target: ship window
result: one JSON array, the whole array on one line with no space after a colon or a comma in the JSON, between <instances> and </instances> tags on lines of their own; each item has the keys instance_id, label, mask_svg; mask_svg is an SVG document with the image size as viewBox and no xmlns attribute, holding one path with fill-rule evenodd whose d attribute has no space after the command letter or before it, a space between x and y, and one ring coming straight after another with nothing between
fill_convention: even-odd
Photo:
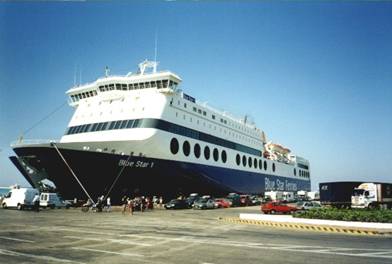
<instances>
[{"instance_id":1,"label":"ship window","mask_svg":"<svg viewBox=\"0 0 392 264\"><path fill-rule=\"evenodd\" d=\"M251 169L252 166L252 159L250 156L248 159L248 164Z\"/></svg>"},{"instance_id":2,"label":"ship window","mask_svg":"<svg viewBox=\"0 0 392 264\"><path fill-rule=\"evenodd\" d=\"M183 146L183 152L185 156L189 156L190 152L190 143L188 141L184 141Z\"/></svg>"},{"instance_id":3,"label":"ship window","mask_svg":"<svg viewBox=\"0 0 392 264\"><path fill-rule=\"evenodd\" d=\"M262 170L262 160L259 160L259 169Z\"/></svg>"},{"instance_id":4,"label":"ship window","mask_svg":"<svg viewBox=\"0 0 392 264\"><path fill-rule=\"evenodd\" d=\"M95 96L97 95L97 91L95 89L93 92L94 97Z\"/></svg>"},{"instance_id":5,"label":"ship window","mask_svg":"<svg viewBox=\"0 0 392 264\"><path fill-rule=\"evenodd\" d=\"M198 113L201 114L202 112L202 110L200 109L198 109Z\"/></svg>"},{"instance_id":6,"label":"ship window","mask_svg":"<svg viewBox=\"0 0 392 264\"><path fill-rule=\"evenodd\" d=\"M116 84L116 90L121 90L121 84Z\"/></svg>"},{"instance_id":7,"label":"ship window","mask_svg":"<svg viewBox=\"0 0 392 264\"><path fill-rule=\"evenodd\" d=\"M101 131L102 129L102 127L104 123L98 123L97 130L97 131Z\"/></svg>"},{"instance_id":8,"label":"ship window","mask_svg":"<svg viewBox=\"0 0 392 264\"><path fill-rule=\"evenodd\" d=\"M106 122L102 123L101 131L102 130L106 130L107 127L109 122Z\"/></svg>"},{"instance_id":9,"label":"ship window","mask_svg":"<svg viewBox=\"0 0 392 264\"><path fill-rule=\"evenodd\" d=\"M127 126L125 127L129 128L132 128L133 124L133 120L128 120Z\"/></svg>"},{"instance_id":10,"label":"ship window","mask_svg":"<svg viewBox=\"0 0 392 264\"><path fill-rule=\"evenodd\" d=\"M196 143L194 147L194 154L196 158L199 158L200 156L201 150L200 145Z\"/></svg>"},{"instance_id":11,"label":"ship window","mask_svg":"<svg viewBox=\"0 0 392 264\"><path fill-rule=\"evenodd\" d=\"M184 108L187 108L187 104L185 102L184 104Z\"/></svg>"},{"instance_id":12,"label":"ship window","mask_svg":"<svg viewBox=\"0 0 392 264\"><path fill-rule=\"evenodd\" d=\"M258 159L254 158L254 168L258 169L257 168L257 160Z\"/></svg>"},{"instance_id":13,"label":"ship window","mask_svg":"<svg viewBox=\"0 0 392 264\"><path fill-rule=\"evenodd\" d=\"M136 119L138 120L134 120L133 124L133 128L136 128L140 126L140 120Z\"/></svg>"},{"instance_id":14,"label":"ship window","mask_svg":"<svg viewBox=\"0 0 392 264\"><path fill-rule=\"evenodd\" d=\"M114 129L118 129L120 127L121 123L121 121L117 121L116 120Z\"/></svg>"},{"instance_id":15,"label":"ship window","mask_svg":"<svg viewBox=\"0 0 392 264\"><path fill-rule=\"evenodd\" d=\"M276 168L275 163L274 164L273 162L272 167L273 172L275 172Z\"/></svg>"},{"instance_id":16,"label":"ship window","mask_svg":"<svg viewBox=\"0 0 392 264\"><path fill-rule=\"evenodd\" d=\"M236 157L236 161L237 165L240 165L241 159L239 154L237 154Z\"/></svg>"},{"instance_id":17,"label":"ship window","mask_svg":"<svg viewBox=\"0 0 392 264\"><path fill-rule=\"evenodd\" d=\"M243 166L246 166L247 162L247 161L245 154L242 158L242 162Z\"/></svg>"},{"instance_id":18,"label":"ship window","mask_svg":"<svg viewBox=\"0 0 392 264\"><path fill-rule=\"evenodd\" d=\"M86 98L86 97L85 93L82 93L82 98Z\"/></svg>"},{"instance_id":19,"label":"ship window","mask_svg":"<svg viewBox=\"0 0 392 264\"><path fill-rule=\"evenodd\" d=\"M212 119L216 120L215 119L215 115L212 115Z\"/></svg>"},{"instance_id":20,"label":"ship window","mask_svg":"<svg viewBox=\"0 0 392 264\"><path fill-rule=\"evenodd\" d=\"M267 170L267 163L268 162L264 161L264 170Z\"/></svg>"},{"instance_id":21,"label":"ship window","mask_svg":"<svg viewBox=\"0 0 392 264\"><path fill-rule=\"evenodd\" d=\"M171 142L170 143L170 149L172 154L177 154L179 149L179 143L177 139L176 138L172 138Z\"/></svg>"},{"instance_id":22,"label":"ship window","mask_svg":"<svg viewBox=\"0 0 392 264\"><path fill-rule=\"evenodd\" d=\"M206 116L206 111L203 111L203 115Z\"/></svg>"},{"instance_id":23,"label":"ship window","mask_svg":"<svg viewBox=\"0 0 392 264\"><path fill-rule=\"evenodd\" d=\"M102 93L104 90L104 86L99 86L99 89Z\"/></svg>"},{"instance_id":24,"label":"ship window","mask_svg":"<svg viewBox=\"0 0 392 264\"><path fill-rule=\"evenodd\" d=\"M140 83L139 85L140 89L144 89L144 83Z\"/></svg>"},{"instance_id":25,"label":"ship window","mask_svg":"<svg viewBox=\"0 0 392 264\"><path fill-rule=\"evenodd\" d=\"M114 90L114 84L109 84L109 90Z\"/></svg>"},{"instance_id":26,"label":"ship window","mask_svg":"<svg viewBox=\"0 0 392 264\"><path fill-rule=\"evenodd\" d=\"M151 81L151 83L150 83L152 88L155 88L156 86L156 82L155 81Z\"/></svg>"},{"instance_id":27,"label":"ship window","mask_svg":"<svg viewBox=\"0 0 392 264\"><path fill-rule=\"evenodd\" d=\"M138 83L135 83L134 85L134 89L139 89L139 87Z\"/></svg>"},{"instance_id":28,"label":"ship window","mask_svg":"<svg viewBox=\"0 0 392 264\"><path fill-rule=\"evenodd\" d=\"M134 88L133 89L133 84L131 84L133 83L129 84L129 90L133 90Z\"/></svg>"},{"instance_id":29,"label":"ship window","mask_svg":"<svg viewBox=\"0 0 392 264\"><path fill-rule=\"evenodd\" d=\"M196 112L197 112L197 108L195 107L193 107L193 111Z\"/></svg>"},{"instance_id":30,"label":"ship window","mask_svg":"<svg viewBox=\"0 0 392 264\"><path fill-rule=\"evenodd\" d=\"M225 162L226 164L227 159L227 155L225 150L222 150L221 157L221 158L224 164Z\"/></svg>"},{"instance_id":31,"label":"ship window","mask_svg":"<svg viewBox=\"0 0 392 264\"><path fill-rule=\"evenodd\" d=\"M159 80L157 82L157 88L160 89L162 88L162 82L163 81Z\"/></svg>"},{"instance_id":32,"label":"ship window","mask_svg":"<svg viewBox=\"0 0 392 264\"><path fill-rule=\"evenodd\" d=\"M150 82L146 82L145 85L146 88L150 88L151 87Z\"/></svg>"},{"instance_id":33,"label":"ship window","mask_svg":"<svg viewBox=\"0 0 392 264\"><path fill-rule=\"evenodd\" d=\"M215 161L218 161L219 157L219 153L217 149L215 148L214 147L213 153L213 157Z\"/></svg>"},{"instance_id":34,"label":"ship window","mask_svg":"<svg viewBox=\"0 0 392 264\"><path fill-rule=\"evenodd\" d=\"M208 146L205 146L204 151L204 156L206 160L209 160L210 156L210 150Z\"/></svg>"},{"instance_id":35,"label":"ship window","mask_svg":"<svg viewBox=\"0 0 392 264\"><path fill-rule=\"evenodd\" d=\"M294 176L296 176L296 169L294 168L293 172L294 170Z\"/></svg>"},{"instance_id":36,"label":"ship window","mask_svg":"<svg viewBox=\"0 0 392 264\"><path fill-rule=\"evenodd\" d=\"M121 128L122 129L126 127L128 121L127 120L123 120L121 123L120 129Z\"/></svg>"},{"instance_id":37,"label":"ship window","mask_svg":"<svg viewBox=\"0 0 392 264\"><path fill-rule=\"evenodd\" d=\"M115 127L115 123L117 122L113 121L110 123L109 130L111 130Z\"/></svg>"},{"instance_id":38,"label":"ship window","mask_svg":"<svg viewBox=\"0 0 392 264\"><path fill-rule=\"evenodd\" d=\"M94 123L91 129L92 132L97 131L98 123Z\"/></svg>"},{"instance_id":39,"label":"ship window","mask_svg":"<svg viewBox=\"0 0 392 264\"><path fill-rule=\"evenodd\" d=\"M127 84L122 84L121 87L122 85L122 90L127 90Z\"/></svg>"},{"instance_id":40,"label":"ship window","mask_svg":"<svg viewBox=\"0 0 392 264\"><path fill-rule=\"evenodd\" d=\"M168 82L168 80L163 80L163 88L167 88Z\"/></svg>"}]
</instances>

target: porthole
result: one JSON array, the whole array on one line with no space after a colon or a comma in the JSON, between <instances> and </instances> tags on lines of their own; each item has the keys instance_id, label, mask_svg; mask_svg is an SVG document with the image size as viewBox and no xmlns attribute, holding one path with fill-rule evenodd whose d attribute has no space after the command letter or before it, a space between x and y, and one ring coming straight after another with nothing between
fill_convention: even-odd
<instances>
[{"instance_id":1,"label":"porthole","mask_svg":"<svg viewBox=\"0 0 392 264\"><path fill-rule=\"evenodd\" d=\"M262 160L259 160L259 169L262 170L263 169L262 164Z\"/></svg>"},{"instance_id":2,"label":"porthole","mask_svg":"<svg viewBox=\"0 0 392 264\"><path fill-rule=\"evenodd\" d=\"M258 169L257 168L257 160L258 159L254 158L254 168Z\"/></svg>"},{"instance_id":3,"label":"porthole","mask_svg":"<svg viewBox=\"0 0 392 264\"><path fill-rule=\"evenodd\" d=\"M241 160L241 159L239 154L237 154L236 157L236 162L239 167Z\"/></svg>"},{"instance_id":4,"label":"porthole","mask_svg":"<svg viewBox=\"0 0 392 264\"><path fill-rule=\"evenodd\" d=\"M214 147L213 153L213 157L214 161L218 161L219 157L219 153L217 149L215 148Z\"/></svg>"},{"instance_id":5,"label":"porthole","mask_svg":"<svg viewBox=\"0 0 392 264\"><path fill-rule=\"evenodd\" d=\"M200 157L201 149L199 144L195 144L194 149L194 154L196 158L199 158Z\"/></svg>"},{"instance_id":6,"label":"porthole","mask_svg":"<svg viewBox=\"0 0 392 264\"><path fill-rule=\"evenodd\" d=\"M209 160L210 156L210 150L208 146L205 146L204 151L204 156L206 160Z\"/></svg>"},{"instance_id":7,"label":"porthole","mask_svg":"<svg viewBox=\"0 0 392 264\"><path fill-rule=\"evenodd\" d=\"M294 167L294 176L296 176L296 169Z\"/></svg>"},{"instance_id":8,"label":"porthole","mask_svg":"<svg viewBox=\"0 0 392 264\"><path fill-rule=\"evenodd\" d=\"M248 164L251 169L252 166L252 159L250 156L248 159Z\"/></svg>"},{"instance_id":9,"label":"porthole","mask_svg":"<svg viewBox=\"0 0 392 264\"><path fill-rule=\"evenodd\" d=\"M183 152L185 156L189 156L190 152L190 143L188 141L184 141L183 146Z\"/></svg>"},{"instance_id":10,"label":"porthole","mask_svg":"<svg viewBox=\"0 0 392 264\"><path fill-rule=\"evenodd\" d=\"M264 170L267 170L267 163L268 162L264 161Z\"/></svg>"},{"instance_id":11,"label":"porthole","mask_svg":"<svg viewBox=\"0 0 392 264\"><path fill-rule=\"evenodd\" d=\"M275 172L276 166L275 168L275 163L273 163L272 166L272 171Z\"/></svg>"},{"instance_id":12,"label":"porthole","mask_svg":"<svg viewBox=\"0 0 392 264\"><path fill-rule=\"evenodd\" d=\"M177 154L179 149L179 143L177 139L176 138L172 138L171 142L170 143L170 149L172 154Z\"/></svg>"},{"instance_id":13,"label":"porthole","mask_svg":"<svg viewBox=\"0 0 392 264\"><path fill-rule=\"evenodd\" d=\"M227 155L225 150L222 150L221 157L223 163L226 163L227 159Z\"/></svg>"},{"instance_id":14,"label":"porthole","mask_svg":"<svg viewBox=\"0 0 392 264\"><path fill-rule=\"evenodd\" d=\"M243 166L246 166L247 162L247 161L245 154L242 158L242 162Z\"/></svg>"}]
</instances>

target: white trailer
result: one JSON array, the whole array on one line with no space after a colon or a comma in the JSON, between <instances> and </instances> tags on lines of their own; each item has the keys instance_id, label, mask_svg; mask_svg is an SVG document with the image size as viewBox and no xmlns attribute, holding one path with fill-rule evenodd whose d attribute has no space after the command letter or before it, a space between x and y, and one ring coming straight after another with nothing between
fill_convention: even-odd
<instances>
[{"instance_id":1,"label":"white trailer","mask_svg":"<svg viewBox=\"0 0 392 264\"><path fill-rule=\"evenodd\" d=\"M13 188L15 189L11 189L9 193L5 195L5 196L2 202L2 208L9 208L13 207L19 209L17 210L22 210L27 207L33 207L33 200L35 196L35 195L39 195L39 194L38 190L31 188Z\"/></svg>"},{"instance_id":2,"label":"white trailer","mask_svg":"<svg viewBox=\"0 0 392 264\"><path fill-rule=\"evenodd\" d=\"M272 200L273 201L283 200L283 192L281 191L267 191L269 192L265 192L265 198L268 198Z\"/></svg>"}]
</instances>

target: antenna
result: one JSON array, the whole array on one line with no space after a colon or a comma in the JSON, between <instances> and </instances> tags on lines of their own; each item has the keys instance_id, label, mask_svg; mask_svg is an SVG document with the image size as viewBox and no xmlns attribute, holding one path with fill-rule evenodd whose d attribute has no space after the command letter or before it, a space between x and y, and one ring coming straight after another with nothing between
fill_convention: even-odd
<instances>
[{"instance_id":1,"label":"antenna","mask_svg":"<svg viewBox=\"0 0 392 264\"><path fill-rule=\"evenodd\" d=\"M108 66L106 66L105 69L105 77L108 77L110 72L110 70Z\"/></svg>"},{"instance_id":2,"label":"antenna","mask_svg":"<svg viewBox=\"0 0 392 264\"><path fill-rule=\"evenodd\" d=\"M158 39L157 34L157 29L155 32L155 43L154 56L154 60L156 63L157 59L157 37Z\"/></svg>"},{"instance_id":3,"label":"antenna","mask_svg":"<svg viewBox=\"0 0 392 264\"><path fill-rule=\"evenodd\" d=\"M74 83L73 85L75 88L76 84L76 76L77 66L78 65L74 64Z\"/></svg>"}]
</instances>

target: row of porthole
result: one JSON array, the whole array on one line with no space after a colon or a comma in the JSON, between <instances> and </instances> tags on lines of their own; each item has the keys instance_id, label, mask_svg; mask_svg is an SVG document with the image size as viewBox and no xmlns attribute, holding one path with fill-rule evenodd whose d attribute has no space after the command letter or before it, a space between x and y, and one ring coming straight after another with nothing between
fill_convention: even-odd
<instances>
[{"instance_id":1,"label":"row of porthole","mask_svg":"<svg viewBox=\"0 0 392 264\"><path fill-rule=\"evenodd\" d=\"M242 157L242 164L245 168L248 165L251 169L252 167L252 166L256 169L260 169L261 171L264 167L264 170L267 170L267 162L265 161L259 160L255 158L252 160L251 156L247 158L244 154ZM238 166L241 164L241 158L240 154L237 154L236 157L236 162ZM273 163L272 166L272 171L275 172L276 168L275 163Z\"/></svg>"},{"instance_id":2,"label":"row of porthole","mask_svg":"<svg viewBox=\"0 0 392 264\"><path fill-rule=\"evenodd\" d=\"M179 151L180 146L178 141L176 138L172 138L170 144L170 149L172 154L176 155ZM186 156L189 156L191 152L191 146L189 142L188 141L184 141L182 145L183 154ZM197 142L194 146L193 151L194 155L196 158L200 158L201 154L201 148L200 146ZM211 159L210 158L210 149L207 145L204 148L204 158L207 160ZM213 159L217 162L219 159L219 152L217 148L214 148L212 152ZM223 163L226 163L227 159L227 154L225 150L222 150L221 155L221 159Z\"/></svg>"}]
</instances>

